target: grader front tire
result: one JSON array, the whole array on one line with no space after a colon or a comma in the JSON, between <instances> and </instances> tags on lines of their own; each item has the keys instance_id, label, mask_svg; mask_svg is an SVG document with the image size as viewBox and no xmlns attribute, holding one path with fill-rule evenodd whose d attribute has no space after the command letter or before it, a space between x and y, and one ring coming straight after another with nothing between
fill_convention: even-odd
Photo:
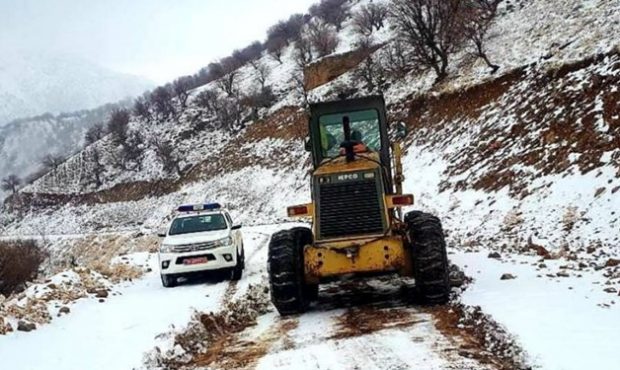
<instances>
[{"instance_id":1,"label":"grader front tire","mask_svg":"<svg viewBox=\"0 0 620 370\"><path fill-rule=\"evenodd\" d=\"M409 237L411 244L413 259L414 274L417 290L423 302L427 304L444 304L448 302L450 293L449 268L445 241L442 226L440 220L436 217L430 214L417 211L407 213L405 220L408 226Z\"/></svg>"},{"instance_id":2,"label":"grader front tire","mask_svg":"<svg viewBox=\"0 0 620 370\"><path fill-rule=\"evenodd\" d=\"M310 286L305 283L304 272L304 255L303 250L305 245L312 243L312 234L310 230L306 228L299 227L278 232L273 235L269 243L268 260L268 265L271 295L272 302L278 311L282 316L302 313L307 310L311 297L311 291Z\"/></svg>"}]
</instances>

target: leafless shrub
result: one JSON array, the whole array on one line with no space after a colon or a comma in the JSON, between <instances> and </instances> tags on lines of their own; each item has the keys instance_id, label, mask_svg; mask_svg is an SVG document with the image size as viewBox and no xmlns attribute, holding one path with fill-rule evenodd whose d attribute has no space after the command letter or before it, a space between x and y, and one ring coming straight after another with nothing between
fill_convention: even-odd
<instances>
[{"instance_id":1,"label":"leafless shrub","mask_svg":"<svg viewBox=\"0 0 620 370\"><path fill-rule=\"evenodd\" d=\"M293 85L294 89L293 90L294 94L300 99L305 110L308 111L309 109L309 92L306 90L304 78L303 69L299 68L294 71L289 82Z\"/></svg>"},{"instance_id":2,"label":"leafless shrub","mask_svg":"<svg viewBox=\"0 0 620 370\"><path fill-rule=\"evenodd\" d=\"M128 164L132 165L134 169L141 170L145 151L145 140L143 135L138 131L132 131L129 136L126 143L122 146L121 153L125 167L126 169Z\"/></svg>"},{"instance_id":3,"label":"leafless shrub","mask_svg":"<svg viewBox=\"0 0 620 370\"><path fill-rule=\"evenodd\" d=\"M287 19L289 20L284 20L280 21L274 25L268 30L267 34L267 38L268 42L275 39L280 39L285 41L286 45L296 40L300 37L303 25L309 20L307 16L303 14L294 14Z\"/></svg>"},{"instance_id":4,"label":"leafless shrub","mask_svg":"<svg viewBox=\"0 0 620 370\"><path fill-rule=\"evenodd\" d=\"M485 42L488 31L497 14L498 5L502 0L466 0L464 8L461 14L463 18L465 35L474 48L474 55L482 59L491 69L494 74L501 67L491 62L486 52Z\"/></svg>"},{"instance_id":5,"label":"leafless shrub","mask_svg":"<svg viewBox=\"0 0 620 370\"><path fill-rule=\"evenodd\" d=\"M271 70L268 64L265 63L260 61L253 61L255 62L251 63L252 66L256 72L256 79L260 85L261 89L265 89L267 80L271 74Z\"/></svg>"},{"instance_id":6,"label":"leafless shrub","mask_svg":"<svg viewBox=\"0 0 620 370\"><path fill-rule=\"evenodd\" d=\"M138 97L134 102L133 111L134 115L143 119L148 122L152 120L152 116L150 110L150 106L151 106L150 102L147 98L143 97Z\"/></svg>"},{"instance_id":7,"label":"leafless shrub","mask_svg":"<svg viewBox=\"0 0 620 370\"><path fill-rule=\"evenodd\" d=\"M121 145L125 143L127 139L127 135L128 127L130 119L130 115L128 111L124 109L120 109L113 112L108 123L107 130L110 135L113 141L117 145Z\"/></svg>"},{"instance_id":8,"label":"leafless shrub","mask_svg":"<svg viewBox=\"0 0 620 370\"><path fill-rule=\"evenodd\" d=\"M182 171L180 167L180 158L176 152L175 153L174 147L169 141L161 140L156 138L152 141L152 145L158 158L162 164L164 171L170 173L174 173L180 176L182 175Z\"/></svg>"},{"instance_id":9,"label":"leafless shrub","mask_svg":"<svg viewBox=\"0 0 620 370\"><path fill-rule=\"evenodd\" d=\"M208 114L215 115L219 104L219 96L217 92L211 89L207 89L200 92L196 97L196 104L200 107L206 109Z\"/></svg>"},{"instance_id":10,"label":"leafless shrub","mask_svg":"<svg viewBox=\"0 0 620 370\"><path fill-rule=\"evenodd\" d=\"M173 90L180 103L182 107L186 107L187 100L189 95L189 91L191 88L190 76L185 76L187 77L183 77L176 79L173 83Z\"/></svg>"},{"instance_id":11,"label":"leafless shrub","mask_svg":"<svg viewBox=\"0 0 620 370\"><path fill-rule=\"evenodd\" d=\"M220 103L217 108L216 113L216 119L220 126L220 127L233 133L238 131L243 128L243 124L242 119L243 108L239 99L235 98L229 98L225 99L221 99Z\"/></svg>"},{"instance_id":12,"label":"leafless shrub","mask_svg":"<svg viewBox=\"0 0 620 370\"><path fill-rule=\"evenodd\" d=\"M311 62L314 58L312 44L308 35L302 35L299 39L295 41L294 48L294 60L298 68L302 69Z\"/></svg>"},{"instance_id":13,"label":"leafless shrub","mask_svg":"<svg viewBox=\"0 0 620 370\"><path fill-rule=\"evenodd\" d=\"M255 42L248 46L242 49L237 49L232 52L232 57L242 65L253 61L260 58L262 50L262 44L256 40Z\"/></svg>"},{"instance_id":14,"label":"leafless shrub","mask_svg":"<svg viewBox=\"0 0 620 370\"><path fill-rule=\"evenodd\" d=\"M339 43L338 35L334 27L324 22L318 20L314 20L307 24L308 38L312 46L317 53L319 57L323 57L332 53L335 51Z\"/></svg>"},{"instance_id":15,"label":"leafless shrub","mask_svg":"<svg viewBox=\"0 0 620 370\"><path fill-rule=\"evenodd\" d=\"M103 185L103 179L102 177L105 171L105 167L103 161L102 155L99 148L95 146L90 146L83 154L83 162L86 166L84 171L85 175L85 180L86 184L94 184L97 189Z\"/></svg>"},{"instance_id":16,"label":"leafless shrub","mask_svg":"<svg viewBox=\"0 0 620 370\"><path fill-rule=\"evenodd\" d=\"M410 56L414 63L433 69L437 77L437 81L443 80L447 75L447 71L451 54L463 46L462 20L459 13L462 9L463 0L393 0L390 9L390 16L396 29L398 37L409 45L411 49Z\"/></svg>"},{"instance_id":17,"label":"leafless shrub","mask_svg":"<svg viewBox=\"0 0 620 370\"><path fill-rule=\"evenodd\" d=\"M267 52L268 52L270 56L281 64L282 64L282 59L283 49L287 46L287 42L285 38L279 37L275 37L269 39L266 43Z\"/></svg>"},{"instance_id":18,"label":"leafless shrub","mask_svg":"<svg viewBox=\"0 0 620 370\"><path fill-rule=\"evenodd\" d=\"M47 252L37 245L36 241L30 240L0 241L0 294L7 296L13 293L21 291L25 288L26 283L36 278L41 264L45 261L48 256Z\"/></svg>"},{"instance_id":19,"label":"leafless shrub","mask_svg":"<svg viewBox=\"0 0 620 370\"><path fill-rule=\"evenodd\" d=\"M105 131L103 123L98 123L89 128L85 134L84 140L86 145L90 145L102 139L105 135Z\"/></svg>"},{"instance_id":20,"label":"leafless shrub","mask_svg":"<svg viewBox=\"0 0 620 370\"><path fill-rule=\"evenodd\" d=\"M229 97L233 97L238 95L237 77L239 73L238 70L241 66L237 60L231 57L223 58L220 63L222 67L223 76L218 79L217 83L221 90L225 92Z\"/></svg>"},{"instance_id":21,"label":"leafless shrub","mask_svg":"<svg viewBox=\"0 0 620 370\"><path fill-rule=\"evenodd\" d=\"M370 36L376 28L377 31L384 27L388 12L387 7L381 3L369 3L369 4L361 6L358 11L353 14L352 21L355 31L359 34L366 36Z\"/></svg>"},{"instance_id":22,"label":"leafless shrub","mask_svg":"<svg viewBox=\"0 0 620 370\"><path fill-rule=\"evenodd\" d=\"M49 171L56 171L59 166L65 161L65 157L61 155L55 154L46 154L42 159L41 164Z\"/></svg>"},{"instance_id":23,"label":"leafless shrub","mask_svg":"<svg viewBox=\"0 0 620 370\"><path fill-rule=\"evenodd\" d=\"M362 85L369 92L380 90L384 87L386 81L385 74L385 70L379 59L371 54L360 63L353 73L354 79Z\"/></svg>"},{"instance_id":24,"label":"leafless shrub","mask_svg":"<svg viewBox=\"0 0 620 370\"><path fill-rule=\"evenodd\" d=\"M251 93L247 95L242 99L241 104L250 108L256 109L261 108L268 108L272 106L275 102L276 98L271 88L268 86L266 87L259 87L256 91Z\"/></svg>"},{"instance_id":25,"label":"leafless shrub","mask_svg":"<svg viewBox=\"0 0 620 370\"><path fill-rule=\"evenodd\" d=\"M415 65L411 62L411 58L408 57L409 51L400 40L395 40L381 50L381 59L384 61L383 66L387 76L388 76L395 80L403 79L411 70L415 69Z\"/></svg>"},{"instance_id":26,"label":"leafless shrub","mask_svg":"<svg viewBox=\"0 0 620 370\"><path fill-rule=\"evenodd\" d=\"M150 99L152 104L158 116L165 119L169 118L176 113L174 107L172 103L172 94L168 86L164 86L157 87L151 94Z\"/></svg>"},{"instance_id":27,"label":"leafless shrub","mask_svg":"<svg viewBox=\"0 0 620 370\"><path fill-rule=\"evenodd\" d=\"M335 26L338 31L341 29L343 22L347 19L348 15L348 11L344 6L347 0L322 0L321 2L310 7L309 11L311 15L317 17L321 19L325 22Z\"/></svg>"},{"instance_id":28,"label":"leafless shrub","mask_svg":"<svg viewBox=\"0 0 620 370\"><path fill-rule=\"evenodd\" d=\"M9 191L13 194L16 194L18 189L22 182L20 178L16 175L12 174L4 178L0 186L4 191Z\"/></svg>"}]
</instances>

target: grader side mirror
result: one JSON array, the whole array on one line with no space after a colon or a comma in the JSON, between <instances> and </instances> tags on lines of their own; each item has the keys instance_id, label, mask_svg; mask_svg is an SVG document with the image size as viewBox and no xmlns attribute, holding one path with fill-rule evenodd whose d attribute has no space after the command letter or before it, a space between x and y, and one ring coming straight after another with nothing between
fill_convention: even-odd
<instances>
[{"instance_id":1,"label":"grader side mirror","mask_svg":"<svg viewBox=\"0 0 620 370\"><path fill-rule=\"evenodd\" d=\"M305 150L309 152L312 150L312 145L310 137L308 137L305 139L304 146Z\"/></svg>"},{"instance_id":2,"label":"grader side mirror","mask_svg":"<svg viewBox=\"0 0 620 370\"><path fill-rule=\"evenodd\" d=\"M405 123L403 122L399 122L395 124L394 131L394 135L397 140L402 140L406 137L408 133L408 129Z\"/></svg>"}]
</instances>

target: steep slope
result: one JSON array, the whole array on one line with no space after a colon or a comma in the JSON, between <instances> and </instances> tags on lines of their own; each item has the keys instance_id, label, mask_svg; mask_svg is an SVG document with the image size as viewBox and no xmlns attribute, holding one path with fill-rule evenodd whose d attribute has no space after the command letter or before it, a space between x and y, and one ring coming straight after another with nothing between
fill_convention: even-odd
<instances>
[{"instance_id":1,"label":"steep slope","mask_svg":"<svg viewBox=\"0 0 620 370\"><path fill-rule=\"evenodd\" d=\"M84 135L87 130L95 124L107 120L112 110L122 106L122 103L102 106L96 109L55 115L49 114L14 121L0 128L0 178L4 178L11 174L15 174L24 180L42 169L41 159L49 154L65 157L78 151L83 145ZM0 199L4 198L2 190L0 192Z\"/></svg>"},{"instance_id":2,"label":"steep slope","mask_svg":"<svg viewBox=\"0 0 620 370\"><path fill-rule=\"evenodd\" d=\"M3 50L3 56L0 60L0 126L18 118L49 113L55 114L93 108L108 103L139 95L154 85L145 79L108 70L90 62L69 56L38 52L31 52L11 50Z\"/></svg>"},{"instance_id":3,"label":"steep slope","mask_svg":"<svg viewBox=\"0 0 620 370\"><path fill-rule=\"evenodd\" d=\"M455 55L450 79L434 86L432 73L410 74L406 79L393 81L385 92L393 119L408 122L412 132L407 141L408 189L421 196L422 205L444 214L456 242L494 235L501 229L513 248L527 248L528 243L540 242L555 250L566 246L567 240L586 245L600 242L609 247L617 241L613 231L618 221L612 214L617 173L617 103L618 53L614 38L619 34L613 19L620 12L618 4L595 0L575 9L568 1L556 3L552 9L543 0L504 5L487 41L488 52L502 68L498 75L489 75L487 68L463 54ZM279 102L269 109L260 110L265 118L252 123L238 134L196 129L196 122L205 121L205 110L197 105L195 98L200 91L216 87L215 82L193 91L189 107L171 119L157 124L135 121L131 126L149 136L172 141L186 171L182 176L162 170L151 147L147 149L143 168L128 172L114 167L109 140L96 144L108 156L103 187L84 186L83 155L76 156L59 169L24 189L23 199L39 199L30 205L52 205L64 216L78 223L57 223L93 232L98 227L154 226L162 222L177 202L209 198L228 200L238 215L249 220L266 217L273 220L283 216L282 203L307 199L307 156L302 149L305 117L298 107L302 99L289 79L295 69L292 46L285 51L282 65L266 55L261 60L273 68L266 84L274 86ZM331 99L343 93L365 95L354 79L354 71L341 71L309 93L311 100ZM26 230L32 224L49 225L49 233L64 232L35 213L24 215L21 223L6 224L10 230ZM344 53L353 49L352 25L346 23L340 34L342 42L337 51ZM239 70L240 90L250 89L256 73L249 65ZM570 188L575 198L561 209L553 201ZM592 232L584 237L575 223L585 217ZM317 67L328 69L342 61L336 54ZM389 42L391 33L384 29L374 37L377 43ZM478 227L461 222L474 209L482 215L472 220ZM584 184L575 193L569 176ZM110 203L87 213L88 204ZM66 202L76 203L81 217L71 216L75 209ZM542 199L548 199L548 208L534 207ZM515 224L504 230L501 222L514 219ZM565 232L556 232L566 223L572 226ZM558 187L555 195L548 195L550 186ZM532 232L532 225L548 225ZM381 48L372 55L381 58ZM305 74L318 72L314 66Z\"/></svg>"}]
</instances>

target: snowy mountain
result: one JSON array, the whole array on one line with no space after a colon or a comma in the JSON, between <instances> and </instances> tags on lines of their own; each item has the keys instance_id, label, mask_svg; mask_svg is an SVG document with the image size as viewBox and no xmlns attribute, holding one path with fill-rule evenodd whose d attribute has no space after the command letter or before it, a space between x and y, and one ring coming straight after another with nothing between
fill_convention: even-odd
<instances>
[{"instance_id":1,"label":"snowy mountain","mask_svg":"<svg viewBox=\"0 0 620 370\"><path fill-rule=\"evenodd\" d=\"M96 123L105 122L113 109L124 106L121 104L109 104L95 109L55 115L51 114L16 120L0 128L0 179L12 174L18 175L22 179L26 179L43 168L42 159L47 155L53 155L59 157L66 157L76 152L83 144L85 132ZM0 190L0 199L5 198Z\"/></svg>"},{"instance_id":2,"label":"snowy mountain","mask_svg":"<svg viewBox=\"0 0 620 370\"><path fill-rule=\"evenodd\" d=\"M11 50L4 50L0 62L0 126L14 119L48 113L56 114L94 108L104 104L118 101L130 97L138 96L154 85L144 78L111 71L88 61L66 55L56 55L44 52L31 52Z\"/></svg>"}]
</instances>

